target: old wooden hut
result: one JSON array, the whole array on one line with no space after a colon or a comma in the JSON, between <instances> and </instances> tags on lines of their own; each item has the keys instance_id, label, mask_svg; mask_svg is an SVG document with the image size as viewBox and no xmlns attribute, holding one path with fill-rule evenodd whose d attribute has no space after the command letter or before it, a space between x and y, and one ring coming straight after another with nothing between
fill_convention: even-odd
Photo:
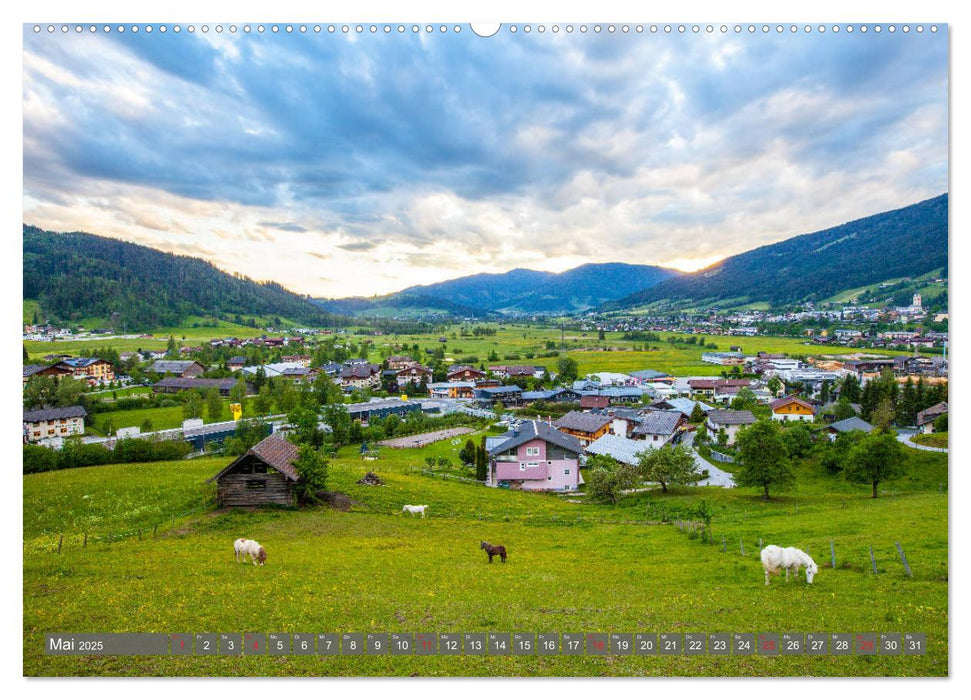
<instances>
[{"instance_id":1,"label":"old wooden hut","mask_svg":"<svg viewBox=\"0 0 971 700\"><path fill-rule=\"evenodd\" d=\"M256 506L267 504L290 505L294 502L293 486L299 479L299 475L293 463L298 458L298 448L286 439L284 433L274 433L257 444L230 464L209 480L217 482L217 503L223 507Z\"/></svg>"}]
</instances>

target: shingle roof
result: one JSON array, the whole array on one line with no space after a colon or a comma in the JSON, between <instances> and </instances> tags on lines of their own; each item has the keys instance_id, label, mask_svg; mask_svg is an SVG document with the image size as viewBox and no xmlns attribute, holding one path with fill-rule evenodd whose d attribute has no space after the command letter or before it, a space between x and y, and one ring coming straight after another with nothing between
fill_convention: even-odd
<instances>
[{"instance_id":1,"label":"shingle roof","mask_svg":"<svg viewBox=\"0 0 971 700\"><path fill-rule=\"evenodd\" d=\"M843 420L832 423L827 428L841 432L850 432L854 430L861 430L868 433L875 429L872 425L856 416L852 416Z\"/></svg>"},{"instance_id":2,"label":"shingle roof","mask_svg":"<svg viewBox=\"0 0 971 700\"><path fill-rule=\"evenodd\" d=\"M948 412L948 406L946 402L941 402L921 411L917 413L917 425L921 425L933 421L938 416Z\"/></svg>"},{"instance_id":3,"label":"shingle roof","mask_svg":"<svg viewBox=\"0 0 971 700\"><path fill-rule=\"evenodd\" d=\"M508 451L537 438L579 455L583 449L578 439L573 436L560 432L544 422L533 420L521 424L518 428L508 432L502 436L508 439L488 449L490 456Z\"/></svg>"},{"instance_id":4,"label":"shingle roof","mask_svg":"<svg viewBox=\"0 0 971 700\"><path fill-rule=\"evenodd\" d=\"M816 408L809 403L795 396L786 396L771 402L769 405L774 412L777 408L780 408L791 403L795 403L808 409L814 414L816 413Z\"/></svg>"},{"instance_id":5,"label":"shingle roof","mask_svg":"<svg viewBox=\"0 0 971 700\"><path fill-rule=\"evenodd\" d=\"M641 440L634 440L618 435L607 434L590 444L586 449L586 453L611 457L620 462L635 466L639 464L639 453L653 449L652 443Z\"/></svg>"},{"instance_id":6,"label":"shingle roof","mask_svg":"<svg viewBox=\"0 0 971 700\"><path fill-rule=\"evenodd\" d=\"M676 430L678 423L682 417L681 411L654 411L647 414L639 424L634 428L633 433L650 435L654 434L661 435L670 435Z\"/></svg>"},{"instance_id":7,"label":"shingle roof","mask_svg":"<svg viewBox=\"0 0 971 700\"><path fill-rule=\"evenodd\" d=\"M752 424L757 421L751 411L745 410L741 411L729 410L713 410L708 412L708 418L713 424L726 425L739 425Z\"/></svg>"},{"instance_id":8,"label":"shingle roof","mask_svg":"<svg viewBox=\"0 0 971 700\"><path fill-rule=\"evenodd\" d=\"M611 422L611 418L607 416L571 411L554 422L554 427L588 433L594 433L602 428Z\"/></svg>"},{"instance_id":9,"label":"shingle roof","mask_svg":"<svg viewBox=\"0 0 971 700\"><path fill-rule=\"evenodd\" d=\"M23 422L29 423L43 421L63 419L78 417L85 417L87 414L85 409L81 406L68 406L70 407L47 408L32 410L23 412Z\"/></svg>"},{"instance_id":10,"label":"shingle roof","mask_svg":"<svg viewBox=\"0 0 971 700\"><path fill-rule=\"evenodd\" d=\"M207 378L195 378L167 377L154 384L153 387L184 389L184 390L195 389L206 389L214 387L223 391L229 390L236 384L238 380L234 378L225 378L221 379Z\"/></svg>"},{"instance_id":11,"label":"shingle roof","mask_svg":"<svg viewBox=\"0 0 971 700\"><path fill-rule=\"evenodd\" d=\"M191 366L199 363L192 360L157 360L149 367L149 371L160 373L166 373L170 372L177 373L182 373Z\"/></svg>"},{"instance_id":12,"label":"shingle roof","mask_svg":"<svg viewBox=\"0 0 971 700\"><path fill-rule=\"evenodd\" d=\"M293 463L299 456L299 451L296 445L290 442L282 432L272 434L264 439L208 480L210 483L229 471L242 460L249 456L255 456L263 462L278 471L292 481L299 481L299 474Z\"/></svg>"},{"instance_id":13,"label":"shingle roof","mask_svg":"<svg viewBox=\"0 0 971 700\"><path fill-rule=\"evenodd\" d=\"M45 365L30 364L23 367L23 377L29 377L46 367Z\"/></svg>"}]
</instances>

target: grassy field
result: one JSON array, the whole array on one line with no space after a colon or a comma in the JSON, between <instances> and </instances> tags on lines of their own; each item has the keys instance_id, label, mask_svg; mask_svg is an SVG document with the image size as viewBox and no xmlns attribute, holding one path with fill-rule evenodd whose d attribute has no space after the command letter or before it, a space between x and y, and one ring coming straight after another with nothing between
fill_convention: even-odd
<instances>
[{"instance_id":1,"label":"grassy field","mask_svg":"<svg viewBox=\"0 0 971 700\"><path fill-rule=\"evenodd\" d=\"M153 431L181 428L184 418L182 405L103 412L95 414L86 421L86 433L96 435L104 435L105 422L110 419L113 430L126 427L141 426L146 419L151 419ZM222 400L222 414L217 421L210 420L208 414L204 414L204 419L206 423L231 420L232 416L229 410L229 400Z\"/></svg>"},{"instance_id":2,"label":"grassy field","mask_svg":"<svg viewBox=\"0 0 971 700\"><path fill-rule=\"evenodd\" d=\"M345 448L331 464L329 484L358 502L350 513L324 508L302 510L214 511L207 504L213 488L205 484L230 458L102 467L24 476L24 671L26 675L830 675L947 675L947 490L946 456L909 450L907 476L881 488L881 498L869 499L866 491L805 465L796 490L764 504L751 490L710 488L640 493L611 506L584 503L582 499L492 489L422 473L425 455L455 459L460 441L439 443L423 450L384 450L378 462L360 462L354 448ZM434 632L457 631L603 632L918 631L928 634L928 655L919 657L396 657L44 657L41 651L44 631L254 632ZM802 580L763 586L757 539L805 547L822 567L812 587ZM701 496L713 504L715 545L702 545L659 517L696 504ZM270 554L265 568L235 564L231 542L241 535L259 540ZM509 563L488 565L477 543L483 539L508 547ZM429 504L426 520L399 515L401 503ZM367 468L376 470L388 485L370 488L355 483ZM901 541L915 576L905 576L893 546ZM880 575L869 573L869 546L876 553ZM827 567L830 540L836 545L837 569ZM112 543L94 538L113 533Z\"/></svg>"},{"instance_id":3,"label":"grassy field","mask_svg":"<svg viewBox=\"0 0 971 700\"><path fill-rule=\"evenodd\" d=\"M948 448L948 432L942 433L918 434L911 437L912 441L918 444L931 447L944 448Z\"/></svg>"}]
</instances>

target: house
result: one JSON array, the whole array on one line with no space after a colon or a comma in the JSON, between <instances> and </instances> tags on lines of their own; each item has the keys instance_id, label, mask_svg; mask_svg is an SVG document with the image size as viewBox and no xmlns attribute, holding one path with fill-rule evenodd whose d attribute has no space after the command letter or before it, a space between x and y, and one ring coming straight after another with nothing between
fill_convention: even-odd
<instances>
[{"instance_id":1,"label":"house","mask_svg":"<svg viewBox=\"0 0 971 700\"><path fill-rule=\"evenodd\" d=\"M546 367L524 366L512 366L500 365L498 366L491 366L487 369L497 377L504 379L512 379L541 377L546 371Z\"/></svg>"},{"instance_id":2,"label":"house","mask_svg":"<svg viewBox=\"0 0 971 700\"><path fill-rule=\"evenodd\" d=\"M79 380L83 380L91 384L113 381L115 377L113 366L107 360L91 357L93 358L68 358L42 370L37 374L58 376L69 375Z\"/></svg>"},{"instance_id":3,"label":"house","mask_svg":"<svg viewBox=\"0 0 971 700\"><path fill-rule=\"evenodd\" d=\"M609 403L608 397L599 395L582 395L579 402L581 409L585 410L594 409L604 409L608 407Z\"/></svg>"},{"instance_id":4,"label":"house","mask_svg":"<svg viewBox=\"0 0 971 700\"><path fill-rule=\"evenodd\" d=\"M942 415L948 414L948 406L946 402L941 402L917 413L917 424L919 432L924 433L934 433L934 424L935 419Z\"/></svg>"},{"instance_id":5,"label":"house","mask_svg":"<svg viewBox=\"0 0 971 700\"><path fill-rule=\"evenodd\" d=\"M409 356L397 355L393 355L388 358L388 368L396 371L417 363L414 359Z\"/></svg>"},{"instance_id":6,"label":"house","mask_svg":"<svg viewBox=\"0 0 971 700\"><path fill-rule=\"evenodd\" d=\"M817 411L813 405L800 398L793 396L788 396L776 400L769 403L773 419L779 421L812 421Z\"/></svg>"},{"instance_id":7,"label":"house","mask_svg":"<svg viewBox=\"0 0 971 700\"><path fill-rule=\"evenodd\" d=\"M600 395L607 398L610 403L623 403L630 404L639 403L643 400L645 390L639 387L629 386L608 386L600 390Z\"/></svg>"},{"instance_id":8,"label":"house","mask_svg":"<svg viewBox=\"0 0 971 700\"><path fill-rule=\"evenodd\" d=\"M608 416L576 411L571 411L554 422L553 427L562 432L578 439L583 446L588 445L609 432L613 420Z\"/></svg>"},{"instance_id":9,"label":"house","mask_svg":"<svg viewBox=\"0 0 971 700\"><path fill-rule=\"evenodd\" d=\"M653 370L640 370L631 372L629 374L637 384L656 383L672 384L675 378L666 373Z\"/></svg>"},{"instance_id":10,"label":"house","mask_svg":"<svg viewBox=\"0 0 971 700\"><path fill-rule=\"evenodd\" d=\"M689 379L687 383L692 394L699 394L708 397L713 397L716 389L716 380L712 379Z\"/></svg>"},{"instance_id":11,"label":"house","mask_svg":"<svg viewBox=\"0 0 971 700\"><path fill-rule=\"evenodd\" d=\"M465 398L473 398L474 394L475 386L474 382L440 382L427 384L430 398L446 399Z\"/></svg>"},{"instance_id":12,"label":"house","mask_svg":"<svg viewBox=\"0 0 971 700\"><path fill-rule=\"evenodd\" d=\"M588 375L588 378L599 383L601 387L613 386L618 387L634 386L638 381L630 375L624 373L608 372L599 372L599 373Z\"/></svg>"},{"instance_id":13,"label":"house","mask_svg":"<svg viewBox=\"0 0 971 700\"><path fill-rule=\"evenodd\" d=\"M446 381L451 382L473 382L485 378L486 373L474 368L470 366L463 366L457 365L449 368L446 375Z\"/></svg>"},{"instance_id":14,"label":"house","mask_svg":"<svg viewBox=\"0 0 971 700\"><path fill-rule=\"evenodd\" d=\"M497 403L501 403L505 406L519 405L522 401L522 389L516 385L503 386L480 388L477 387L474 393L475 400L479 405L491 407Z\"/></svg>"},{"instance_id":15,"label":"house","mask_svg":"<svg viewBox=\"0 0 971 700\"><path fill-rule=\"evenodd\" d=\"M196 390L205 393L211 388L216 388L222 396L228 396L239 380L232 378L217 379L193 377L191 378L167 377L154 384L152 388L154 393L177 393L181 391ZM252 393L252 387L247 384L247 394Z\"/></svg>"},{"instance_id":16,"label":"house","mask_svg":"<svg viewBox=\"0 0 971 700\"><path fill-rule=\"evenodd\" d=\"M244 356L232 356L227 362L227 368L231 371L239 371L243 369L247 362L247 358Z\"/></svg>"},{"instance_id":17,"label":"house","mask_svg":"<svg viewBox=\"0 0 971 700\"><path fill-rule=\"evenodd\" d=\"M398 385L403 386L410 383L417 385L431 381L433 373L431 369L417 364L412 365L396 371L396 376Z\"/></svg>"},{"instance_id":18,"label":"house","mask_svg":"<svg viewBox=\"0 0 971 700\"><path fill-rule=\"evenodd\" d=\"M665 444L676 442L680 439L680 434L687 428L688 418L680 411L653 411L646 414L634 428L632 432L632 438L637 441L646 441L653 447L659 447Z\"/></svg>"},{"instance_id":19,"label":"house","mask_svg":"<svg viewBox=\"0 0 971 700\"><path fill-rule=\"evenodd\" d=\"M709 411L706 423L707 428L713 436L724 430L728 440L727 444L734 444L738 431L743 427L754 424L756 420L752 412L747 410L740 411L716 409Z\"/></svg>"},{"instance_id":20,"label":"house","mask_svg":"<svg viewBox=\"0 0 971 700\"><path fill-rule=\"evenodd\" d=\"M206 371L206 367L197 361L185 360L156 360L147 370L164 376L191 377L197 377Z\"/></svg>"},{"instance_id":21,"label":"house","mask_svg":"<svg viewBox=\"0 0 971 700\"><path fill-rule=\"evenodd\" d=\"M299 481L299 474L294 464L299 455L298 448L288 440L282 432L272 434L254 446L207 481L217 483L216 501L220 507L256 506L269 504L278 505L292 505L294 501L293 485Z\"/></svg>"},{"instance_id":22,"label":"house","mask_svg":"<svg viewBox=\"0 0 971 700\"><path fill-rule=\"evenodd\" d=\"M706 363L714 364L723 366L744 364L745 360L744 355L740 352L706 352L701 355L701 360Z\"/></svg>"},{"instance_id":23,"label":"house","mask_svg":"<svg viewBox=\"0 0 971 700\"><path fill-rule=\"evenodd\" d=\"M579 468L579 457L583 450L579 439L555 429L543 421L528 421L500 436L487 439L487 450L490 461L486 482L487 486L543 491L575 491L580 483Z\"/></svg>"},{"instance_id":24,"label":"house","mask_svg":"<svg viewBox=\"0 0 971 700\"><path fill-rule=\"evenodd\" d=\"M295 385L312 384L318 375L318 370L312 368L301 366L292 366L284 369L278 376L282 378L290 381Z\"/></svg>"},{"instance_id":25,"label":"house","mask_svg":"<svg viewBox=\"0 0 971 700\"><path fill-rule=\"evenodd\" d=\"M23 428L24 442L34 443L53 438L59 438L83 434L85 429L84 420L87 414L82 405L56 408L45 408L27 411L23 411Z\"/></svg>"},{"instance_id":26,"label":"house","mask_svg":"<svg viewBox=\"0 0 971 700\"><path fill-rule=\"evenodd\" d=\"M676 410L681 412L690 418L691 414L693 413L696 405L701 407L702 412L706 414L714 408L702 402L684 398L666 398L651 404L651 408L657 410Z\"/></svg>"},{"instance_id":27,"label":"house","mask_svg":"<svg viewBox=\"0 0 971 700\"><path fill-rule=\"evenodd\" d=\"M380 387L381 370L380 366L372 363L365 362L363 363L345 364L340 371L338 382L345 390L352 389L363 389L368 388L375 389Z\"/></svg>"},{"instance_id":28,"label":"house","mask_svg":"<svg viewBox=\"0 0 971 700\"><path fill-rule=\"evenodd\" d=\"M31 364L23 366L23 385L26 386L28 380L36 374L45 369L46 365Z\"/></svg>"},{"instance_id":29,"label":"house","mask_svg":"<svg viewBox=\"0 0 971 700\"><path fill-rule=\"evenodd\" d=\"M606 434L586 447L585 454L590 455L597 455L610 457L621 463L627 464L635 467L639 465L639 456L644 452L653 449L652 445L641 440L634 440L621 435L611 434Z\"/></svg>"},{"instance_id":30,"label":"house","mask_svg":"<svg viewBox=\"0 0 971 700\"><path fill-rule=\"evenodd\" d=\"M843 420L835 422L826 427L826 431L832 435L834 440L837 434L842 433L846 433L858 430L868 433L872 432L875 427L857 416L854 416Z\"/></svg>"},{"instance_id":31,"label":"house","mask_svg":"<svg viewBox=\"0 0 971 700\"><path fill-rule=\"evenodd\" d=\"M290 355L281 357L281 362L291 364L298 365L304 367L309 367L312 360L311 356L307 355Z\"/></svg>"}]
</instances>

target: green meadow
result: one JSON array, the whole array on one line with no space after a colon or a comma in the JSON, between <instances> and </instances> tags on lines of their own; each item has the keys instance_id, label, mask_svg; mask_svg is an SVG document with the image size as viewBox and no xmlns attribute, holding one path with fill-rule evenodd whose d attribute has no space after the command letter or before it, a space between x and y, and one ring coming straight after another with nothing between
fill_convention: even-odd
<instances>
[{"instance_id":1,"label":"green meadow","mask_svg":"<svg viewBox=\"0 0 971 700\"><path fill-rule=\"evenodd\" d=\"M800 467L798 487L765 503L748 489L691 488L636 493L611 506L583 502L584 498L493 489L424 472L426 456L457 458L458 444L446 441L421 450L383 450L378 461L361 462L355 448L344 448L330 464L329 485L355 501L349 513L327 508L217 511L211 504L213 486L204 482L231 459L227 457L160 463L95 467L24 476L24 675L160 675L697 676L946 676L948 672L947 456L908 450L905 476L882 486L878 499L807 462ZM722 657L703 656L603 657L45 657L41 647L46 631L95 632L763 632L926 632L929 652L924 656ZM821 567L814 584L777 578L766 588L758 555L758 541L806 548ZM714 544L703 544L673 524L703 498L712 506ZM238 536L257 539L269 553L264 568L235 562L231 544ZM479 540L505 545L509 562L488 564ZM404 503L429 505L426 520L399 513ZM371 468L387 483L370 487L354 483ZM914 575L906 576L893 543L903 545ZM869 547L873 547L880 574L870 572ZM830 541L836 547L837 567L829 567Z\"/></svg>"}]
</instances>

